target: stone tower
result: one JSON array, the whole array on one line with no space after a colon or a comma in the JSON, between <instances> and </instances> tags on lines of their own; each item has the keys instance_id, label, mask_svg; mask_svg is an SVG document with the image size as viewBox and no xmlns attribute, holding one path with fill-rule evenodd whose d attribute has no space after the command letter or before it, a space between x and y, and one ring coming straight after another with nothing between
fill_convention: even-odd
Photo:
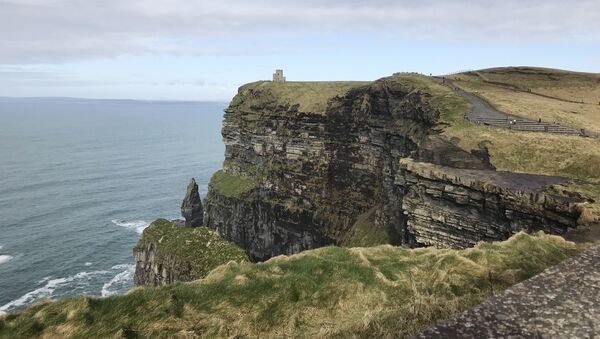
<instances>
[{"instance_id":1,"label":"stone tower","mask_svg":"<svg viewBox=\"0 0 600 339\"><path fill-rule=\"evenodd\" d=\"M273 75L273 82L285 83L286 81L286 77L283 76L283 70L279 69L277 69Z\"/></svg>"}]
</instances>

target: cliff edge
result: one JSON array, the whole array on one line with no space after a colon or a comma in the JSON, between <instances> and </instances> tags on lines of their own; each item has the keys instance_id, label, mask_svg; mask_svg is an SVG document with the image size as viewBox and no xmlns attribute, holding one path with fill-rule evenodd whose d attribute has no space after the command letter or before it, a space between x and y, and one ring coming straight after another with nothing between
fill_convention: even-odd
<instances>
[{"instance_id":1,"label":"cliff edge","mask_svg":"<svg viewBox=\"0 0 600 339\"><path fill-rule=\"evenodd\" d=\"M418 222L417 212L428 188L402 163L403 159L440 166L445 170L462 169L492 173L493 169L485 142L472 150L462 149L457 140L446 138L442 133L447 125L446 116L463 114L468 104L445 87L437 84L430 78L412 73L400 73L373 82L287 83L258 82L242 86L225 112L222 134L226 148L223 169L214 175L204 202L205 211L204 224L245 249L252 260L264 260L280 254L290 254L330 244L367 246L385 243L413 247L432 245L447 247L471 246L479 240L502 240L521 230L542 230L559 234L576 225L579 213L576 205L585 201L584 197L575 197L561 208L547 210L544 201L536 198L499 204L495 209L492 204L503 199L502 193L477 190L477 203L464 203L460 197L452 201L448 192L439 196L437 207L452 204L447 218L428 218L437 222L430 224ZM546 183L530 193L535 195L556 183L568 183L569 179L555 178L546 180L522 174L520 180ZM428 179L433 186L443 184L443 179ZM415 180L420 182L421 191L414 189ZM503 183L498 182L499 192L510 192L502 188ZM479 226L470 225L480 216Z\"/></svg>"}]
</instances>

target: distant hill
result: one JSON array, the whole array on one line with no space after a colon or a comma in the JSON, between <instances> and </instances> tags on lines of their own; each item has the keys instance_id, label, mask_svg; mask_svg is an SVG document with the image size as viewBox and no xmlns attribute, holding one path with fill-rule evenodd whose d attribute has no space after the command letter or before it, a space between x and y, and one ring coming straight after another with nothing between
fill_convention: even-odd
<instances>
[{"instance_id":1,"label":"distant hill","mask_svg":"<svg viewBox=\"0 0 600 339\"><path fill-rule=\"evenodd\" d=\"M583 128L597 133L600 132L600 73L587 73L535 67L506 67L504 68L493 68L456 74L448 77L457 80L456 84L466 90L477 93L500 111L535 120L540 119L575 128Z\"/></svg>"}]
</instances>

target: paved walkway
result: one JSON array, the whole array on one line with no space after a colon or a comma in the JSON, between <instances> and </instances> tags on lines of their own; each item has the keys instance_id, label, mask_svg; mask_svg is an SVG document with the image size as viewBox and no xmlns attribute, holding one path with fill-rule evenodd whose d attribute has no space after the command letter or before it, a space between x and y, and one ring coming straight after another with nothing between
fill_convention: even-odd
<instances>
[{"instance_id":1,"label":"paved walkway","mask_svg":"<svg viewBox=\"0 0 600 339\"><path fill-rule=\"evenodd\" d=\"M595 137L587 132L582 132L581 130L562 126L552 123L535 121L500 112L491 107L488 103L475 94L461 89L454 85L450 80L446 79L444 83L455 92L463 97L472 104L472 110L467 113L467 117L470 121L481 124L521 131L542 132L584 136L589 137Z\"/></svg>"},{"instance_id":2,"label":"paved walkway","mask_svg":"<svg viewBox=\"0 0 600 339\"><path fill-rule=\"evenodd\" d=\"M452 320L439 324L416 337L417 338L600 338L600 244L586 250L576 257L570 258L534 277L518 284L495 296Z\"/></svg>"}]
</instances>

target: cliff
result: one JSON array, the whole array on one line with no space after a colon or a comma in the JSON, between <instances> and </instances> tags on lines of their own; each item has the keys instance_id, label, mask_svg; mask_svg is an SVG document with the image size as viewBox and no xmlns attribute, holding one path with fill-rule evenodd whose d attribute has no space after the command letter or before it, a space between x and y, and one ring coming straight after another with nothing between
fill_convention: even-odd
<instances>
[{"instance_id":1,"label":"cliff","mask_svg":"<svg viewBox=\"0 0 600 339\"><path fill-rule=\"evenodd\" d=\"M243 250L231 243L223 239L216 233L204 227L190 228L185 228L178 224L164 219L158 219L145 229L141 238L133 251L136 262L136 269L134 277L134 283L139 286L156 286L168 284L178 281L191 281L205 277L211 270L230 261L243 262L248 260Z\"/></svg>"},{"instance_id":2,"label":"cliff","mask_svg":"<svg viewBox=\"0 0 600 339\"><path fill-rule=\"evenodd\" d=\"M485 216L481 221L472 210L476 205L462 204L457 200L449 213L462 222L458 223L451 218L440 219L426 232L432 218L425 219L418 215L419 206L425 202L415 198L427 190L426 185L439 186L434 178L427 183L401 165L401 159L408 158L452 168L485 171L493 171L485 145L469 152L459 147L456 141L444 138L441 134L444 128L439 117L456 108L456 99L450 91L437 88L431 79L413 74L396 74L371 83L285 83L257 82L242 87L225 112L222 134L226 148L223 170L213 176L206 199L204 224L245 249L252 260L263 260L279 254L289 254L330 244L367 246L385 243L410 246L432 245L462 247L474 244L478 240L504 239L520 230L545 230L557 234L574 225L578 211L574 206L550 211L538 207L541 201L516 201L493 210L490 203L478 213ZM419 179L421 183L418 189L412 187ZM548 185L562 180L548 180ZM488 199L505 199L500 195ZM502 181L496 184L502 189Z\"/></svg>"},{"instance_id":3,"label":"cliff","mask_svg":"<svg viewBox=\"0 0 600 339\"><path fill-rule=\"evenodd\" d=\"M495 241L505 239L519 231L532 232L541 230L552 234L564 234L570 229L576 227L581 213L581 203L587 200L578 193L557 191L554 187L571 181L561 177L537 175L486 170L460 169L426 163L419 163L409 159L401 159L401 170L397 176L396 183L406 189L402 207L407 218L407 230L415 236L417 244L461 248L473 246L479 241Z\"/></svg>"}]
</instances>

